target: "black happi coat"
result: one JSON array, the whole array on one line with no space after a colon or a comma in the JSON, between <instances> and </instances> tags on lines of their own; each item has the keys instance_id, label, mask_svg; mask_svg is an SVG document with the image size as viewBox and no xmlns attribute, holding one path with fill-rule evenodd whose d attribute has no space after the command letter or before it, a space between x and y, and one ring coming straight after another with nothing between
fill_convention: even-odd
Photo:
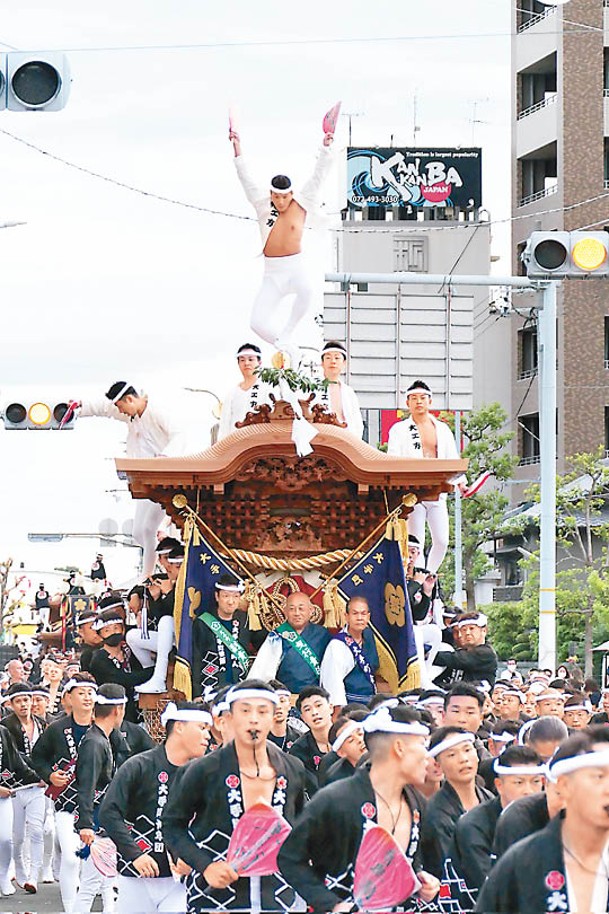
<instances>
[{"instance_id":1,"label":"black happi coat","mask_svg":"<svg viewBox=\"0 0 609 914\"><path fill-rule=\"evenodd\" d=\"M550 822L545 791L521 798L511 803L501 815L496 826L493 848L493 858L498 859L517 842L544 828Z\"/></svg>"},{"instance_id":2,"label":"black happi coat","mask_svg":"<svg viewBox=\"0 0 609 914\"><path fill-rule=\"evenodd\" d=\"M456 823L452 860L457 872L464 877L469 889L480 889L492 866L492 851L495 831L502 809L500 797L494 797L466 813Z\"/></svg>"},{"instance_id":3,"label":"black happi coat","mask_svg":"<svg viewBox=\"0 0 609 914\"><path fill-rule=\"evenodd\" d=\"M97 814L101 800L114 774L115 764L110 741L104 732L94 723L87 732L79 744L76 766L76 778L77 804L76 817L79 829L91 829L97 826Z\"/></svg>"},{"instance_id":4,"label":"black happi coat","mask_svg":"<svg viewBox=\"0 0 609 914\"><path fill-rule=\"evenodd\" d=\"M545 914L549 912L560 914L573 909L573 900L569 901L566 880L566 872L561 838L562 818L558 815L542 830L519 842L506 853L493 869L479 894L475 910L484 914L512 914L519 911L528 914Z\"/></svg>"},{"instance_id":5,"label":"black happi coat","mask_svg":"<svg viewBox=\"0 0 609 914\"><path fill-rule=\"evenodd\" d=\"M65 770L69 768L75 769L78 752L78 746L73 728L75 723L72 715L66 715L49 725L33 747L31 756L32 766L36 771L40 778L50 784L49 778L53 771L60 769ZM76 787L74 779L54 800L56 811L74 812L77 806Z\"/></svg>"},{"instance_id":6,"label":"black happi coat","mask_svg":"<svg viewBox=\"0 0 609 914\"><path fill-rule=\"evenodd\" d=\"M310 797L319 789L319 772L320 766L326 754L321 751L311 731L309 731L298 738L289 750L289 754L301 760L307 772L307 792Z\"/></svg>"},{"instance_id":7,"label":"black happi coat","mask_svg":"<svg viewBox=\"0 0 609 914\"><path fill-rule=\"evenodd\" d=\"M174 860L180 858L193 867L193 871L186 881L189 912L222 909L250 909L250 879L243 877L225 889L214 889L208 886L202 874L210 863L225 859L232 832L244 811L239 766L234 744L230 744L186 765L176 774L162 818L164 841ZM278 774L271 804L292 824L302 809L305 801L305 772L300 761L285 754L271 743L267 743L269 761ZM286 911L294 901L294 892L279 874L261 878L262 910Z\"/></svg>"},{"instance_id":8,"label":"black happi coat","mask_svg":"<svg viewBox=\"0 0 609 914\"><path fill-rule=\"evenodd\" d=\"M295 728L288 719L286 726L286 733L284 737L275 736L272 732L267 736L268 741L273 743L285 752L288 752L294 744L302 735L302 731Z\"/></svg>"},{"instance_id":9,"label":"black happi coat","mask_svg":"<svg viewBox=\"0 0 609 914\"><path fill-rule=\"evenodd\" d=\"M466 813L457 793L451 785L445 781L440 789L429 801L422 831L422 847L425 860L426 870L441 879L444 872L444 861L452 857L453 840L457 820ZM476 795L481 803L492 798L492 794L476 785Z\"/></svg>"},{"instance_id":10,"label":"black happi coat","mask_svg":"<svg viewBox=\"0 0 609 914\"><path fill-rule=\"evenodd\" d=\"M40 780L36 772L30 767L19 753L14 740L9 730L4 726L0 724L0 786L11 789L29 784L37 784Z\"/></svg>"},{"instance_id":11,"label":"black happi coat","mask_svg":"<svg viewBox=\"0 0 609 914\"><path fill-rule=\"evenodd\" d=\"M133 860L145 853L153 857L158 864L160 877L172 876L162 833L161 820L162 813L167 801L168 793L178 767L168 761L164 745L130 758L117 772L106 792L99 811L99 822L117 847L118 872L124 876L135 877L140 876L132 864Z\"/></svg>"},{"instance_id":12,"label":"black happi coat","mask_svg":"<svg viewBox=\"0 0 609 914\"><path fill-rule=\"evenodd\" d=\"M6 727L10 732L15 742L18 752L25 757L28 763L31 755L32 747L28 736L15 713L11 713L2 719L2 725ZM34 715L33 718L38 728L40 736L47 726L47 721L39 717Z\"/></svg>"},{"instance_id":13,"label":"black happi coat","mask_svg":"<svg viewBox=\"0 0 609 914\"><path fill-rule=\"evenodd\" d=\"M114 729L109 737L115 762L117 769L130 757L148 751L157 747L157 743L153 739L148 732L138 725L124 720L121 724L120 729Z\"/></svg>"},{"instance_id":14,"label":"black happi coat","mask_svg":"<svg viewBox=\"0 0 609 914\"><path fill-rule=\"evenodd\" d=\"M115 683L121 685L125 688L128 700L125 713L125 718L133 723L138 723L139 715L134 687L140 685L149 680L152 674L152 668L143 669L136 657L131 652L129 648L125 647L126 662L122 665L103 648L98 649L92 657L90 670L98 685L109 683Z\"/></svg>"},{"instance_id":15,"label":"black happi coat","mask_svg":"<svg viewBox=\"0 0 609 914\"><path fill-rule=\"evenodd\" d=\"M339 780L352 776L356 769L347 758L336 758L333 762L325 767L323 771L320 771L320 787L326 786Z\"/></svg>"},{"instance_id":16,"label":"black happi coat","mask_svg":"<svg viewBox=\"0 0 609 914\"><path fill-rule=\"evenodd\" d=\"M193 621L192 638L193 643L192 652L193 656L192 665L193 697L200 697L207 686L215 691L222 689L228 684L235 684L246 678L247 672L242 669L234 655L219 640L202 618L198 617ZM247 624L247 614L238 610L234 613L231 625L227 629L247 652L252 640L252 634ZM211 610L209 614L218 619L216 610ZM229 668L232 672L232 678L227 676Z\"/></svg>"},{"instance_id":17,"label":"black happi coat","mask_svg":"<svg viewBox=\"0 0 609 914\"><path fill-rule=\"evenodd\" d=\"M286 880L307 902L315 912L329 912L339 902L352 899L354 865L364 832L369 826L378 823L375 795L370 779L368 766L359 769L349 778L322 788L308 804L280 850L278 862L282 874ZM425 805L425 799L411 787L404 787L404 796L412 815L411 835L407 853L417 871L423 868L419 837L420 825Z\"/></svg>"},{"instance_id":18,"label":"black happi coat","mask_svg":"<svg viewBox=\"0 0 609 914\"><path fill-rule=\"evenodd\" d=\"M497 655L490 644L486 643L469 649L458 649L453 652L447 651L439 651L433 662L438 666L446 667L446 671L438 677L436 681L448 684L458 681L470 682L486 680L492 687L495 682L498 663Z\"/></svg>"}]
</instances>

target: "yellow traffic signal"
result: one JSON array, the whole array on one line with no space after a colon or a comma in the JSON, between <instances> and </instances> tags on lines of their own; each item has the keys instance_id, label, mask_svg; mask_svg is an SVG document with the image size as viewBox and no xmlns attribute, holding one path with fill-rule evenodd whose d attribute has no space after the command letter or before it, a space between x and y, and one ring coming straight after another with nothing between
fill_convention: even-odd
<instances>
[{"instance_id":1,"label":"yellow traffic signal","mask_svg":"<svg viewBox=\"0 0 609 914\"><path fill-rule=\"evenodd\" d=\"M40 400L31 403L13 402L1 409L0 413L5 429L12 430L32 429L36 430L57 429L73 429L75 418L74 413L70 410L69 403L64 401L50 404Z\"/></svg>"},{"instance_id":2,"label":"yellow traffic signal","mask_svg":"<svg viewBox=\"0 0 609 914\"><path fill-rule=\"evenodd\" d=\"M604 278L609 277L609 233L604 231L597 232L583 231L568 232L558 231L533 232L528 240L523 256L529 278L544 280L553 278L560 279L591 278L595 277Z\"/></svg>"}]
</instances>

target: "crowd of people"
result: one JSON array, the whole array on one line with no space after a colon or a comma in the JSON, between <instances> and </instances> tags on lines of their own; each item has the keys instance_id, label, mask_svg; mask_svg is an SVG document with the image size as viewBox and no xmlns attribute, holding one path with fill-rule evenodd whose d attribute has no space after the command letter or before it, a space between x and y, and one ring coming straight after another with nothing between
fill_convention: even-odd
<instances>
[{"instance_id":1,"label":"crowd of people","mask_svg":"<svg viewBox=\"0 0 609 914\"><path fill-rule=\"evenodd\" d=\"M366 600L356 597L347 605L345 629L334 634L311 622L312 606L306 593L292 593L286 600L286 623L275 632L249 632L239 580L225 576L218 581L213 602L195 621L193 639L196 644L192 701L164 702L162 741L157 743L143 726L135 689L154 672L165 682L166 666L154 668L172 602L172 580L166 571L123 597L110 593L74 621L79 642L69 656L49 653L8 662L1 684L0 764L0 893L10 895L19 887L34 894L41 883L58 880L66 912L89 911L98 894L106 911L307 910L354 910L354 874L363 837L376 824L389 834L415 869L417 890L413 897L396 900L395 910L480 911L606 911L609 828L609 692L581 679L578 667L519 672L513 660L499 673L482 614L467 613L445 618L444 643L435 660L447 664L433 686L392 695L380 689L374 673L378 663ZM233 834L244 814L262 801L290 824L273 875L241 876L226 858ZM100 872L94 850L108 837L117 851L117 875ZM181 545L163 539L156 554L174 579ZM147 616L148 640L142 637L142 612Z\"/></svg>"}]
</instances>

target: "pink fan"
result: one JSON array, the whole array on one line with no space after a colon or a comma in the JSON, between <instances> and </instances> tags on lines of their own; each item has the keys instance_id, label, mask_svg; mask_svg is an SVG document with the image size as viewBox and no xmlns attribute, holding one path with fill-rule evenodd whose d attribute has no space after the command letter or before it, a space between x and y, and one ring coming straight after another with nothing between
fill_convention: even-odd
<instances>
[{"instance_id":1,"label":"pink fan","mask_svg":"<svg viewBox=\"0 0 609 914\"><path fill-rule=\"evenodd\" d=\"M232 104L229 108L229 135L233 133L233 132L238 133L238 129L237 120L238 122L237 113L235 108Z\"/></svg>"},{"instance_id":2,"label":"pink fan","mask_svg":"<svg viewBox=\"0 0 609 914\"><path fill-rule=\"evenodd\" d=\"M117 860L116 847L109 837L96 837L90 847L90 852L92 861L99 872L106 877L117 877Z\"/></svg>"},{"instance_id":3,"label":"pink fan","mask_svg":"<svg viewBox=\"0 0 609 914\"><path fill-rule=\"evenodd\" d=\"M78 401L73 400L68 403L66 411L60 422L59 428L62 429L71 421L74 416L75 411L78 407Z\"/></svg>"},{"instance_id":4,"label":"pink fan","mask_svg":"<svg viewBox=\"0 0 609 914\"><path fill-rule=\"evenodd\" d=\"M277 872L277 858L279 850L291 829L289 823L274 809L264 803L256 803L240 819L231 837L226 860L240 876L265 876Z\"/></svg>"},{"instance_id":5,"label":"pink fan","mask_svg":"<svg viewBox=\"0 0 609 914\"><path fill-rule=\"evenodd\" d=\"M491 475L490 471L486 470L462 493L462 497L468 498L476 494L482 487L490 477Z\"/></svg>"},{"instance_id":6,"label":"pink fan","mask_svg":"<svg viewBox=\"0 0 609 914\"><path fill-rule=\"evenodd\" d=\"M393 837L382 826L373 826L365 832L355 863L353 894L355 902L359 909L368 911L379 910L388 910L410 898L421 886L410 863Z\"/></svg>"},{"instance_id":7,"label":"pink fan","mask_svg":"<svg viewBox=\"0 0 609 914\"><path fill-rule=\"evenodd\" d=\"M327 112L323 119L322 129L325 135L334 135L342 103L339 101Z\"/></svg>"}]
</instances>

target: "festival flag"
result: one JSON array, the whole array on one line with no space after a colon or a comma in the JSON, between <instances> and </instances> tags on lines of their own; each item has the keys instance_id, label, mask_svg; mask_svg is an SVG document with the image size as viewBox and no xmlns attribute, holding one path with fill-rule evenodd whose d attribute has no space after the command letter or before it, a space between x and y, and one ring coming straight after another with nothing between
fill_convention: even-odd
<instances>
[{"instance_id":1,"label":"festival flag","mask_svg":"<svg viewBox=\"0 0 609 914\"><path fill-rule=\"evenodd\" d=\"M174 608L175 637L176 641L176 656L173 679L174 688L183 692L188 700L192 700L192 678L191 674L192 654L192 637L193 621L198 615L214 605L215 582L223 573L235 577L235 573L202 536L194 521L188 518L185 527L185 556L177 583Z\"/></svg>"},{"instance_id":2,"label":"festival flag","mask_svg":"<svg viewBox=\"0 0 609 914\"><path fill-rule=\"evenodd\" d=\"M411 613L400 546L397 540L382 538L339 580L338 591L345 600L359 595L367 599L372 617L370 625L375 637L380 662L379 675L388 682L393 694L420 686L420 672Z\"/></svg>"}]
</instances>

